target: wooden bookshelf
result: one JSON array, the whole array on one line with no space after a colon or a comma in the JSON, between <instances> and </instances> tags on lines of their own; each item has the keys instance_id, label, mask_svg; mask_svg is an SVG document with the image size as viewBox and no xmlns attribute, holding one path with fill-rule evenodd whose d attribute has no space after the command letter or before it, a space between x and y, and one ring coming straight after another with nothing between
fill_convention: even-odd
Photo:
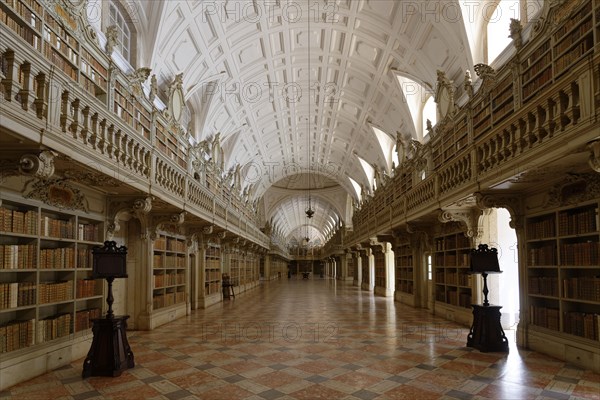
<instances>
[{"instance_id":1,"label":"wooden bookshelf","mask_svg":"<svg viewBox=\"0 0 600 400\"><path fill-rule=\"evenodd\" d=\"M259 267L259 263L257 259L254 254L250 253L246 253L245 258L246 275L247 283L253 283L257 282L260 278Z\"/></svg>"},{"instance_id":2,"label":"wooden bookshelf","mask_svg":"<svg viewBox=\"0 0 600 400\"><path fill-rule=\"evenodd\" d=\"M513 83L513 77L511 72L507 71L504 76L494 88L491 92L492 120L493 124L497 124L514 112Z\"/></svg>"},{"instance_id":3,"label":"wooden bookshelf","mask_svg":"<svg viewBox=\"0 0 600 400\"><path fill-rule=\"evenodd\" d=\"M147 139L150 140L152 120L152 112L145 107L141 102L134 98L133 104L134 118L134 127L140 136L142 136Z\"/></svg>"},{"instance_id":4,"label":"wooden bookshelf","mask_svg":"<svg viewBox=\"0 0 600 400\"><path fill-rule=\"evenodd\" d=\"M244 276L245 270L242 269L240 259L240 255L237 249L233 248L229 250L229 270L230 282L235 286L239 286L245 283Z\"/></svg>"},{"instance_id":5,"label":"wooden bookshelf","mask_svg":"<svg viewBox=\"0 0 600 400\"><path fill-rule=\"evenodd\" d=\"M79 43L50 13L46 12L44 16L43 39L44 37L44 56L53 64L61 70L74 81L78 81L79 55Z\"/></svg>"},{"instance_id":6,"label":"wooden bookshelf","mask_svg":"<svg viewBox=\"0 0 600 400\"><path fill-rule=\"evenodd\" d=\"M90 318L100 317L104 301L102 282L91 279L91 247L102 244L103 234L103 221L100 215L94 216L68 212L25 200L3 198L0 208L0 353L10 353L26 347L37 346L91 328Z\"/></svg>"},{"instance_id":7,"label":"wooden bookshelf","mask_svg":"<svg viewBox=\"0 0 600 400\"><path fill-rule=\"evenodd\" d=\"M581 58L590 52L594 46L594 25L593 6L592 1L583 2L580 9L576 11L574 15L556 29L552 34L554 62L554 70L555 78L568 69Z\"/></svg>"},{"instance_id":8,"label":"wooden bookshelf","mask_svg":"<svg viewBox=\"0 0 600 400\"><path fill-rule=\"evenodd\" d=\"M592 341L598 341L600 330L599 320L600 310L600 239L599 204L597 200L527 217L526 221L527 255L527 296L529 304L529 324L536 327L559 332Z\"/></svg>"},{"instance_id":9,"label":"wooden bookshelf","mask_svg":"<svg viewBox=\"0 0 600 400\"><path fill-rule=\"evenodd\" d=\"M152 291L153 305L153 309L156 310L178 304L185 304L186 300L186 294L187 270L186 266L187 260L187 252L185 238L162 233L154 240L153 259L153 286Z\"/></svg>"},{"instance_id":10,"label":"wooden bookshelf","mask_svg":"<svg viewBox=\"0 0 600 400\"><path fill-rule=\"evenodd\" d=\"M221 250L218 245L208 244L206 251L204 267L205 275L205 286L204 293L206 297L213 294L217 294L221 292Z\"/></svg>"},{"instance_id":11,"label":"wooden bookshelf","mask_svg":"<svg viewBox=\"0 0 600 400\"><path fill-rule=\"evenodd\" d=\"M522 96L524 103L535 94L552 82L552 56L550 38L540 44L527 55L525 57L521 63L521 67L522 73L521 77L522 81Z\"/></svg>"},{"instance_id":12,"label":"wooden bookshelf","mask_svg":"<svg viewBox=\"0 0 600 400\"><path fill-rule=\"evenodd\" d=\"M472 300L472 276L468 274L469 268L469 254L472 247L469 239L461 232L458 232L435 237L434 241L435 249L433 256L433 271L435 299L437 301L454 307L465 308L470 308Z\"/></svg>"},{"instance_id":13,"label":"wooden bookshelf","mask_svg":"<svg viewBox=\"0 0 600 400\"><path fill-rule=\"evenodd\" d=\"M414 293L414 272L413 253L409 244L404 244L394 249L396 272L396 290L411 295Z\"/></svg>"},{"instance_id":14,"label":"wooden bookshelf","mask_svg":"<svg viewBox=\"0 0 600 400\"><path fill-rule=\"evenodd\" d=\"M477 103L473 105L472 111L473 119L473 134L474 138L478 137L488 131L491 127L491 105L488 96L483 96Z\"/></svg>"},{"instance_id":15,"label":"wooden bookshelf","mask_svg":"<svg viewBox=\"0 0 600 400\"><path fill-rule=\"evenodd\" d=\"M169 158L183 168L187 168L186 152L187 150L185 144L176 136L175 132L169 131L161 122L157 121L156 126L156 145L159 150L160 151Z\"/></svg>"},{"instance_id":16,"label":"wooden bookshelf","mask_svg":"<svg viewBox=\"0 0 600 400\"><path fill-rule=\"evenodd\" d=\"M88 93L102 101L105 102L107 98L108 88L108 67L105 60L101 57L95 55L84 48L81 48L80 67L80 84Z\"/></svg>"},{"instance_id":17,"label":"wooden bookshelf","mask_svg":"<svg viewBox=\"0 0 600 400\"><path fill-rule=\"evenodd\" d=\"M41 34L42 28L42 20L43 10L41 4L36 1L10 0L3 0L0 4L0 21L37 50L41 52L42 46Z\"/></svg>"},{"instance_id":18,"label":"wooden bookshelf","mask_svg":"<svg viewBox=\"0 0 600 400\"><path fill-rule=\"evenodd\" d=\"M361 284L367 286L369 285L369 280L370 276L369 269L369 257L365 254L361 253L360 258L361 256L361 268L362 280Z\"/></svg>"},{"instance_id":19,"label":"wooden bookshelf","mask_svg":"<svg viewBox=\"0 0 600 400\"><path fill-rule=\"evenodd\" d=\"M374 247L373 251L375 266L375 277L374 281L375 283L375 287L386 288L387 278L386 273L385 258L385 254L382 252L380 247Z\"/></svg>"},{"instance_id":20,"label":"wooden bookshelf","mask_svg":"<svg viewBox=\"0 0 600 400\"><path fill-rule=\"evenodd\" d=\"M245 256L242 252L241 250L240 250L237 255L238 262L238 266L240 273L240 277L239 284L241 285L245 285L251 281L251 270L249 273L249 271Z\"/></svg>"},{"instance_id":21,"label":"wooden bookshelf","mask_svg":"<svg viewBox=\"0 0 600 400\"><path fill-rule=\"evenodd\" d=\"M460 153L464 149L465 149L468 144L469 139L468 130L468 125L467 116L465 115L457 119L454 129L454 145L456 153Z\"/></svg>"},{"instance_id":22,"label":"wooden bookshelf","mask_svg":"<svg viewBox=\"0 0 600 400\"><path fill-rule=\"evenodd\" d=\"M346 258L347 262L347 278L350 278L355 279L356 275L355 271L356 265L354 259L354 257L348 257Z\"/></svg>"},{"instance_id":23,"label":"wooden bookshelf","mask_svg":"<svg viewBox=\"0 0 600 400\"><path fill-rule=\"evenodd\" d=\"M433 137L431 149L432 153L432 157L434 168L438 168L442 165L444 161L443 156L443 149L442 144L441 137Z\"/></svg>"},{"instance_id":24,"label":"wooden bookshelf","mask_svg":"<svg viewBox=\"0 0 600 400\"><path fill-rule=\"evenodd\" d=\"M126 84L122 83L118 78L115 82L113 97L113 111L116 115L119 118L129 126L134 128L134 109L132 96L127 89Z\"/></svg>"}]
</instances>

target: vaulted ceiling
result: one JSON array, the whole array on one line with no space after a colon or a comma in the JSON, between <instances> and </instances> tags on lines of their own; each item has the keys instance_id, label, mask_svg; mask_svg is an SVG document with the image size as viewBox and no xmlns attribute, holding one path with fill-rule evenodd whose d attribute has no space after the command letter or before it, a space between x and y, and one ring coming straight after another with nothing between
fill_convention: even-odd
<instances>
[{"instance_id":1,"label":"vaulted ceiling","mask_svg":"<svg viewBox=\"0 0 600 400\"><path fill-rule=\"evenodd\" d=\"M473 64L457 0L422 1L386 0L253 0L171 1L140 1L139 42L140 66L149 66L157 76L160 88L166 89L176 74L183 72L184 91L192 117L191 132L199 141L221 131L226 169L240 163L246 184L255 183L254 197L259 198L265 217L290 239L304 237L308 225L312 233L324 240L339 223L350 224L352 201L357 194L349 178L367 187L370 183L358 158L387 169L384 152L371 126L377 126L395 142L396 131L415 136L415 129L394 70L434 88L438 68L460 86L465 71ZM309 187L316 216L309 221L305 217Z\"/></svg>"}]
</instances>

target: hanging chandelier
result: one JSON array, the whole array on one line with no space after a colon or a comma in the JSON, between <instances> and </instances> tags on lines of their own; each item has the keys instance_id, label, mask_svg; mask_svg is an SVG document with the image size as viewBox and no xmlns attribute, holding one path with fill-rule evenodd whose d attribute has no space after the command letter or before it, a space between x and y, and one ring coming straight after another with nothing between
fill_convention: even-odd
<instances>
[{"instance_id":1,"label":"hanging chandelier","mask_svg":"<svg viewBox=\"0 0 600 400\"><path fill-rule=\"evenodd\" d=\"M307 220L306 223L306 235L303 239L303 242L305 246L309 246L308 245L310 241L309 234L309 225Z\"/></svg>"},{"instance_id":2,"label":"hanging chandelier","mask_svg":"<svg viewBox=\"0 0 600 400\"><path fill-rule=\"evenodd\" d=\"M310 188L309 190L308 205L308 206L306 210L305 211L307 218L312 218L315 212L312 208L310 192Z\"/></svg>"},{"instance_id":3,"label":"hanging chandelier","mask_svg":"<svg viewBox=\"0 0 600 400\"><path fill-rule=\"evenodd\" d=\"M307 158L308 174L308 206L305 211L307 218L312 218L315 212L312 206L310 191L311 183L311 169L310 165L311 161L310 154L310 136L311 126L310 111L311 107L310 90L310 76L311 72L310 65L310 38L311 34L310 27L310 15L308 21L308 33L307 37L308 49L308 67L307 71L308 85L307 97L308 103L308 109L307 132L307 152L308 160Z\"/></svg>"}]
</instances>

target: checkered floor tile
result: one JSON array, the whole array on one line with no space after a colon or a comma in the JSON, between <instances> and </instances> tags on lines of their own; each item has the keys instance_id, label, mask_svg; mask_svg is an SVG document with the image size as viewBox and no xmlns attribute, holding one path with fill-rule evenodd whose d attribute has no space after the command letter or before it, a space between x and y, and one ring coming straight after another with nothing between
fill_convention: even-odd
<instances>
[{"instance_id":1,"label":"checkered floor tile","mask_svg":"<svg viewBox=\"0 0 600 400\"><path fill-rule=\"evenodd\" d=\"M81 378L82 360L1 392L0 399L169 399L173 400L194 399L268 399L411 399L600 399L600 376L538 353L517 348L512 339L509 353L481 353L465 346L468 329L432 315L425 310L414 309L358 289L350 285L329 280L293 280L267 282L254 290L205 310L194 311L191 315L149 332L128 331L128 338L135 356L135 367L114 378L99 377Z\"/></svg>"}]
</instances>

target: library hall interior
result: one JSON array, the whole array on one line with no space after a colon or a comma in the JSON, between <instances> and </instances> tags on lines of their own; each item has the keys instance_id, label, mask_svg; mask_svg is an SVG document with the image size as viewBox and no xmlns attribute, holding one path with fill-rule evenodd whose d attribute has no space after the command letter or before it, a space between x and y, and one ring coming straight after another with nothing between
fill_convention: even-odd
<instances>
[{"instance_id":1,"label":"library hall interior","mask_svg":"<svg viewBox=\"0 0 600 400\"><path fill-rule=\"evenodd\" d=\"M600 400L600 0L1 0L0 9L0 399L325 400L468 399Z\"/></svg>"}]
</instances>

